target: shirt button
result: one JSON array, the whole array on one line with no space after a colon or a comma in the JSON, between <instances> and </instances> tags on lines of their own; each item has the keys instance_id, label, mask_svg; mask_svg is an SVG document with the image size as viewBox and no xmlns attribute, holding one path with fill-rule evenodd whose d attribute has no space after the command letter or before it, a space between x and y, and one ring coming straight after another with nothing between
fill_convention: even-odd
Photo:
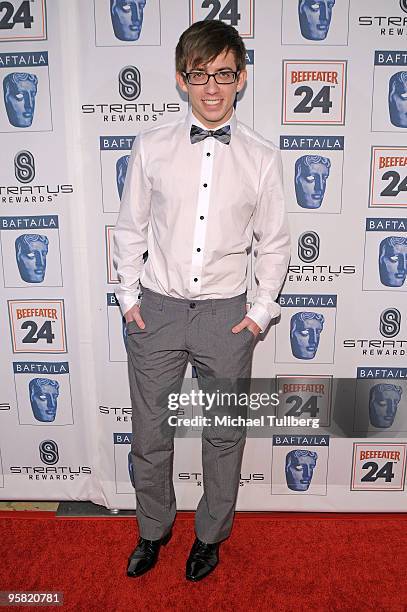
<instances>
[{"instance_id":1,"label":"shirt button","mask_svg":"<svg viewBox=\"0 0 407 612\"><path fill-rule=\"evenodd\" d=\"M207 183L204 183L203 186L205 189L207 187Z\"/></svg>"},{"instance_id":2,"label":"shirt button","mask_svg":"<svg viewBox=\"0 0 407 612\"><path fill-rule=\"evenodd\" d=\"M195 277L193 280L195 281L193 282L197 282L198 280L199 279Z\"/></svg>"},{"instance_id":3,"label":"shirt button","mask_svg":"<svg viewBox=\"0 0 407 612\"><path fill-rule=\"evenodd\" d=\"M189 305L191 309L192 307L192 309L196 307L196 304L193 302Z\"/></svg>"},{"instance_id":4,"label":"shirt button","mask_svg":"<svg viewBox=\"0 0 407 612\"><path fill-rule=\"evenodd\" d=\"M211 154L208 152L206 155L209 157Z\"/></svg>"},{"instance_id":5,"label":"shirt button","mask_svg":"<svg viewBox=\"0 0 407 612\"><path fill-rule=\"evenodd\" d=\"M198 251L196 252L200 252L201 250L202 249L198 247L196 250Z\"/></svg>"},{"instance_id":6,"label":"shirt button","mask_svg":"<svg viewBox=\"0 0 407 612\"><path fill-rule=\"evenodd\" d=\"M203 214L202 216L201 214L200 219L203 220L204 218Z\"/></svg>"}]
</instances>

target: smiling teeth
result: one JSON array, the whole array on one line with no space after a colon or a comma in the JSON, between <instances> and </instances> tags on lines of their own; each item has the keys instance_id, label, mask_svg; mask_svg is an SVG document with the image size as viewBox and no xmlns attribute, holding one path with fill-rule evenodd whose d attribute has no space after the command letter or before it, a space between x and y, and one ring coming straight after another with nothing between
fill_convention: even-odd
<instances>
[{"instance_id":1,"label":"smiling teeth","mask_svg":"<svg viewBox=\"0 0 407 612\"><path fill-rule=\"evenodd\" d=\"M204 100L205 103L210 104L216 104L220 102L220 100Z\"/></svg>"}]
</instances>

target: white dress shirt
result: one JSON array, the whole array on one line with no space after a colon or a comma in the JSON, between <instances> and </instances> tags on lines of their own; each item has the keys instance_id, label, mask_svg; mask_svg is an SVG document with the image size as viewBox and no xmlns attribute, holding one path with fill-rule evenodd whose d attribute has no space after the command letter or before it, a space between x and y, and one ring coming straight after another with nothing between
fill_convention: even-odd
<instances>
[{"instance_id":1,"label":"white dress shirt","mask_svg":"<svg viewBox=\"0 0 407 612\"><path fill-rule=\"evenodd\" d=\"M120 283L115 292L123 314L138 302L139 280L144 287L164 295L193 300L232 297L245 292L247 285L247 255L254 234L255 276L258 284L253 303L247 314L264 331L271 319L279 315L280 307L275 301L283 282L289 262L290 240L283 193L281 155L277 147L237 120L235 114L223 125L231 125L231 140L229 146L211 137L191 145L189 133L192 123L206 129L189 110L187 117L175 123L161 125L138 135L131 151L118 220L114 232L113 260ZM144 265L143 253L148 250L148 258Z\"/></svg>"}]
</instances>

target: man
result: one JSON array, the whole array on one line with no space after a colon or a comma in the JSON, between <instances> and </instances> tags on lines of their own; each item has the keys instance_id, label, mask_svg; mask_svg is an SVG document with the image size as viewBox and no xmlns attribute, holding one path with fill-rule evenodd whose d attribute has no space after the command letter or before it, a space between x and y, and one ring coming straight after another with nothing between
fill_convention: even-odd
<instances>
[{"instance_id":1,"label":"man","mask_svg":"<svg viewBox=\"0 0 407 612\"><path fill-rule=\"evenodd\" d=\"M114 235L114 259L120 283L116 293L127 323L129 375L133 413L132 456L140 540L129 560L128 576L139 576L156 564L160 546L168 542L176 512L172 475L174 427L169 426L168 395L180 390L188 359L195 365L201 390L215 389L222 380L222 389L235 391L250 375L252 353L256 337L281 310L275 301L285 276L289 258L289 237L283 200L280 155L276 147L236 120L233 101L246 82L245 45L235 29L219 21L202 21L194 24L182 34L176 49L176 77L179 88L188 94L191 108L185 120L155 128L138 136L131 152L119 216ZM238 490L245 435L244 427L207 427L202 433L202 456L204 491L195 515L196 538L187 562L186 578L195 582L206 576L217 566L219 543L230 535ZM247 255L254 234L255 238L255 273L259 283L253 306L246 312ZM148 248L148 258L143 266L143 254ZM138 302L140 280L142 296Z\"/></svg>"}]
</instances>

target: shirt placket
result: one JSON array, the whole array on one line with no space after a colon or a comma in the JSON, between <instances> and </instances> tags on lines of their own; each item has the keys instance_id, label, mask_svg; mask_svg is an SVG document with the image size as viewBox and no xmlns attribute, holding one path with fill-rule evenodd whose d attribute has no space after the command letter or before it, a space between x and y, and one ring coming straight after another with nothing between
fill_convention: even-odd
<instances>
[{"instance_id":1,"label":"shirt placket","mask_svg":"<svg viewBox=\"0 0 407 612\"><path fill-rule=\"evenodd\" d=\"M195 297L201 294L205 239L207 229L211 192L211 186L215 146L215 139L212 137L208 137L202 142L203 147L199 188L198 193L198 202L195 223L191 263L191 272L190 276L189 289L191 296Z\"/></svg>"}]
</instances>

